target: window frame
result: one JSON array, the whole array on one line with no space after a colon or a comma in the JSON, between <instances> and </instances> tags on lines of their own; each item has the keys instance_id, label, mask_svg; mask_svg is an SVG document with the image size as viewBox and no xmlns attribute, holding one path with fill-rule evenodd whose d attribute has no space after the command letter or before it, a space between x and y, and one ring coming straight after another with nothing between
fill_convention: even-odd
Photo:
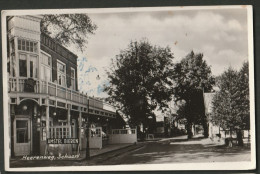
<instances>
[{"instance_id":1,"label":"window frame","mask_svg":"<svg viewBox=\"0 0 260 174\"><path fill-rule=\"evenodd\" d=\"M30 40L23 38L17 38L17 50L20 51L26 52L29 53L37 54L39 51L38 46L39 42L34 40ZM20 44L19 42L20 40ZM28 42L28 46L27 44Z\"/></svg>"},{"instance_id":2,"label":"window frame","mask_svg":"<svg viewBox=\"0 0 260 174\"><path fill-rule=\"evenodd\" d=\"M50 70L50 82L52 82L52 59L51 55L41 50L40 54L41 62L40 67L41 65L40 72L41 70L41 75L40 79L45 81L47 80L44 78L43 80L42 78L43 73L45 72L45 68L46 69ZM47 57L50 58L50 65L45 64L43 60L42 54L43 54ZM44 68L44 72L43 71L42 68ZM48 58L47 63L49 60Z\"/></svg>"},{"instance_id":3,"label":"window frame","mask_svg":"<svg viewBox=\"0 0 260 174\"><path fill-rule=\"evenodd\" d=\"M66 64L61 61L57 59L57 83L60 85L64 87L68 86L67 85L66 78ZM63 74L65 78L64 79L64 83L63 85L61 81L61 84L59 84L59 75L60 73L62 77ZM58 64L64 65L64 72L63 72L59 70Z\"/></svg>"},{"instance_id":4,"label":"window frame","mask_svg":"<svg viewBox=\"0 0 260 174\"><path fill-rule=\"evenodd\" d=\"M75 68L71 67L71 85L73 90L76 90L76 79L75 81L76 77L76 72ZM74 76L72 77L72 71L74 71ZM74 82L72 85L72 78L74 80Z\"/></svg>"},{"instance_id":5,"label":"window frame","mask_svg":"<svg viewBox=\"0 0 260 174\"><path fill-rule=\"evenodd\" d=\"M19 72L18 70L19 76L20 77L28 78L29 76L30 71L29 73L28 70L29 72L28 68L29 70L28 65L28 58L27 54L23 53L19 53L18 56ZM21 66L20 68L21 64L21 60L25 61L26 69L25 71L26 75L27 76L22 76L21 73ZM22 56L25 56L25 59L21 59Z\"/></svg>"}]
</instances>

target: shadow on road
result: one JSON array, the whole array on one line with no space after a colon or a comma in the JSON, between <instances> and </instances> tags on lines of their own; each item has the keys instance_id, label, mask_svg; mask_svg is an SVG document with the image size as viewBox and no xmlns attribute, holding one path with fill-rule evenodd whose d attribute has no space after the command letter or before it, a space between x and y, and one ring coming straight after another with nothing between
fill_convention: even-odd
<instances>
[{"instance_id":1,"label":"shadow on road","mask_svg":"<svg viewBox=\"0 0 260 174\"><path fill-rule=\"evenodd\" d=\"M195 162L215 162L250 161L250 148L246 147L232 147L232 148L217 144L212 142L208 139L198 137L193 139L188 140L183 138L179 139L177 138L169 140L167 144L166 141L162 141L150 143L147 144L145 148L138 150L138 151L120 158L111 160L103 163L103 165L110 164L110 165L117 164L142 164L146 163L153 164L167 163L180 162L184 163Z\"/></svg>"}]
</instances>

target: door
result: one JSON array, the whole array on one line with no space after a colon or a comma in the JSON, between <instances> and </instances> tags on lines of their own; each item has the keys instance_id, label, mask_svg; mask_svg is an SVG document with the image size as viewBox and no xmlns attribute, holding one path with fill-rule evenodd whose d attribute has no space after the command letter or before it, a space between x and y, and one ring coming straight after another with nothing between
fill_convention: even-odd
<instances>
[{"instance_id":1,"label":"door","mask_svg":"<svg viewBox=\"0 0 260 174\"><path fill-rule=\"evenodd\" d=\"M76 135L78 134L77 129L78 126L77 125L76 119L72 119L71 126L71 138L80 138ZM73 144L72 146L73 150L77 150L78 144Z\"/></svg>"},{"instance_id":2,"label":"door","mask_svg":"<svg viewBox=\"0 0 260 174\"><path fill-rule=\"evenodd\" d=\"M89 131L90 129L89 134L89 147L92 148L97 148L101 149L102 147L102 129L101 127L98 127L94 128L90 128Z\"/></svg>"},{"instance_id":3,"label":"door","mask_svg":"<svg viewBox=\"0 0 260 174\"><path fill-rule=\"evenodd\" d=\"M31 149L31 134L30 127L31 129L30 123L30 119L28 118L15 118L14 123L14 154L15 156L30 155Z\"/></svg>"}]
</instances>

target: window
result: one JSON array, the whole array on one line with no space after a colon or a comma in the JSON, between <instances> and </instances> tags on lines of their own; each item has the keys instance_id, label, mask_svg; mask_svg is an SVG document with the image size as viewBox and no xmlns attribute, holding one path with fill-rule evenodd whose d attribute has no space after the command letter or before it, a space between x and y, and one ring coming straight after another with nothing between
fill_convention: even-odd
<instances>
[{"instance_id":1,"label":"window","mask_svg":"<svg viewBox=\"0 0 260 174\"><path fill-rule=\"evenodd\" d=\"M57 71L58 79L57 77L58 81L58 84L64 86L66 86L66 68L65 64L62 63L58 61L57 64Z\"/></svg>"},{"instance_id":2,"label":"window","mask_svg":"<svg viewBox=\"0 0 260 174\"><path fill-rule=\"evenodd\" d=\"M46 141L47 137L46 136L46 128L42 128L42 139L40 140L45 141Z\"/></svg>"},{"instance_id":3,"label":"window","mask_svg":"<svg viewBox=\"0 0 260 174\"><path fill-rule=\"evenodd\" d=\"M27 66L26 55L22 54L20 54L19 57L19 73L20 77L27 77Z\"/></svg>"},{"instance_id":4,"label":"window","mask_svg":"<svg viewBox=\"0 0 260 174\"><path fill-rule=\"evenodd\" d=\"M26 51L31 52L32 52L36 53L38 50L38 46L37 42L34 42L22 39L18 39L18 50Z\"/></svg>"},{"instance_id":5,"label":"window","mask_svg":"<svg viewBox=\"0 0 260 174\"><path fill-rule=\"evenodd\" d=\"M70 138L70 128L67 126L53 126L55 127L51 127L49 130L50 136L48 137L53 138Z\"/></svg>"},{"instance_id":6,"label":"window","mask_svg":"<svg viewBox=\"0 0 260 174\"><path fill-rule=\"evenodd\" d=\"M19 55L19 73L20 77L26 77L37 78L37 72L38 74L37 69L38 65L37 64L38 59L37 56L32 55L20 54Z\"/></svg>"},{"instance_id":7,"label":"window","mask_svg":"<svg viewBox=\"0 0 260 174\"><path fill-rule=\"evenodd\" d=\"M127 130L122 130L121 129L120 134L127 134Z\"/></svg>"},{"instance_id":8,"label":"window","mask_svg":"<svg viewBox=\"0 0 260 174\"><path fill-rule=\"evenodd\" d=\"M101 129L97 128L94 128L90 129L91 138L92 137L101 137Z\"/></svg>"},{"instance_id":9,"label":"window","mask_svg":"<svg viewBox=\"0 0 260 174\"><path fill-rule=\"evenodd\" d=\"M52 81L52 61L51 57L46 54L41 52L41 80L46 81Z\"/></svg>"},{"instance_id":10,"label":"window","mask_svg":"<svg viewBox=\"0 0 260 174\"><path fill-rule=\"evenodd\" d=\"M63 72L61 73L65 73L65 64L63 64L60 62L58 62L58 66L56 67L58 67L58 71Z\"/></svg>"},{"instance_id":11,"label":"window","mask_svg":"<svg viewBox=\"0 0 260 174\"><path fill-rule=\"evenodd\" d=\"M62 120L58 120L58 123L60 123L56 126L51 126L49 130L50 136L48 137L53 138L71 138L70 133L71 132L70 127L67 122L68 121Z\"/></svg>"},{"instance_id":12,"label":"window","mask_svg":"<svg viewBox=\"0 0 260 174\"><path fill-rule=\"evenodd\" d=\"M73 68L71 68L71 85L73 90L77 89L76 88L75 83L75 69Z\"/></svg>"},{"instance_id":13,"label":"window","mask_svg":"<svg viewBox=\"0 0 260 174\"><path fill-rule=\"evenodd\" d=\"M26 120L16 120L16 142L19 143L28 143L28 121Z\"/></svg>"},{"instance_id":14,"label":"window","mask_svg":"<svg viewBox=\"0 0 260 174\"><path fill-rule=\"evenodd\" d=\"M30 62L29 60L30 66L30 77L33 78L37 78L37 56L30 55Z\"/></svg>"}]
</instances>

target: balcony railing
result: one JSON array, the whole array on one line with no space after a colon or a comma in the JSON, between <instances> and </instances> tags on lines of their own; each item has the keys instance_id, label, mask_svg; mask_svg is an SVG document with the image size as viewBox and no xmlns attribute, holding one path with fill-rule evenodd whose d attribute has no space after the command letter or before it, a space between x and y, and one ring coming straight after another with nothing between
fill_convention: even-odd
<instances>
[{"instance_id":1,"label":"balcony railing","mask_svg":"<svg viewBox=\"0 0 260 174\"><path fill-rule=\"evenodd\" d=\"M19 77L19 78L14 77L10 77L9 80L8 91L11 92L17 92L21 93L26 92L42 94L47 94L51 96L55 96L64 99L87 105L89 99L89 106L96 108L104 109L103 108L103 102L99 100L87 97L88 96L84 94L69 88L67 88L52 82L42 81L38 79L31 79Z\"/></svg>"}]
</instances>

